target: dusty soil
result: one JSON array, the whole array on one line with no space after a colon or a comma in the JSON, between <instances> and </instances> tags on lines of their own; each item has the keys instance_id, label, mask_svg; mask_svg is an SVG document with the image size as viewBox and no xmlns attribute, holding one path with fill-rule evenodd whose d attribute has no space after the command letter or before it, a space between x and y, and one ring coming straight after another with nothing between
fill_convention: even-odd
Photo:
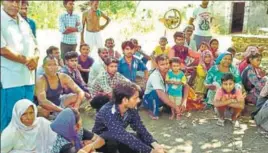
<instances>
[{"instance_id":1,"label":"dusty soil","mask_svg":"<svg viewBox=\"0 0 268 153\"><path fill-rule=\"evenodd\" d=\"M145 110L140 110L140 114L143 121L145 125L150 132L158 142L164 145L167 149L169 153L220 153L224 152L237 153L263 153L267 152L268 148L268 139L259 134L257 130L256 126L254 122L250 117L248 113L240 118L240 129L233 128L231 121L227 120L225 122L225 127L219 127L216 123L216 118L215 113L211 110L207 110L192 112L188 112L184 115L180 121L173 120L173 121L168 119L169 115L166 113L162 113L160 119L156 121L150 119L147 114ZM94 109L89 111L82 111L83 124L86 129L91 129L94 123L95 113ZM249 112L253 110L253 106L247 106L249 111Z\"/></svg>"}]
</instances>

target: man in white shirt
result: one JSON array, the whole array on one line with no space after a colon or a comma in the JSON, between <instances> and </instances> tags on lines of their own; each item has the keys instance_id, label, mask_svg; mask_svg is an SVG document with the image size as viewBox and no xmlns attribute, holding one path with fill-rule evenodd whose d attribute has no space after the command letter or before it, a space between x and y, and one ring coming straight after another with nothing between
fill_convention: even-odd
<instances>
[{"instance_id":1,"label":"man in white shirt","mask_svg":"<svg viewBox=\"0 0 268 153\"><path fill-rule=\"evenodd\" d=\"M1 59L1 123L1 132L9 123L11 119L13 107L18 100L25 98L33 101L34 92L35 70L37 66L39 58L39 52L37 48L35 39L30 28L29 24L18 14L21 3L21 1L10 1L6 0L2 1L1 18L1 53L0 51Z\"/></svg>"},{"instance_id":2,"label":"man in white shirt","mask_svg":"<svg viewBox=\"0 0 268 153\"><path fill-rule=\"evenodd\" d=\"M99 73L104 72L102 71L106 71L105 70L106 65L104 63L104 59L107 58L108 58L108 50L105 48L99 48L98 51L98 56L99 56L96 60L94 59L95 60L90 70L89 74L88 85L91 86L93 81L94 80L95 80Z\"/></svg>"},{"instance_id":3,"label":"man in white shirt","mask_svg":"<svg viewBox=\"0 0 268 153\"><path fill-rule=\"evenodd\" d=\"M195 24L194 28L195 27L194 39L196 43L197 48L199 48L200 44L204 41L204 42L209 43L212 37L211 30L211 24L213 16L212 11L210 7L208 7L209 1L207 0L202 0L202 1L201 5L194 9L193 14L189 21L189 25L193 25L194 20L196 20Z\"/></svg>"}]
</instances>

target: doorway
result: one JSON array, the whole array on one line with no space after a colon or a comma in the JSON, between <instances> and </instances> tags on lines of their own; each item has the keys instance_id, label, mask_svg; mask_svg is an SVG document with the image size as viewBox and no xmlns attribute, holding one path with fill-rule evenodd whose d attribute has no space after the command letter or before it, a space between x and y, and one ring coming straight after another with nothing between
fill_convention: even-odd
<instances>
[{"instance_id":1,"label":"doorway","mask_svg":"<svg viewBox=\"0 0 268 153\"><path fill-rule=\"evenodd\" d=\"M245 2L234 2L233 7L232 20L231 33L242 33L243 29L244 16L245 10Z\"/></svg>"}]
</instances>

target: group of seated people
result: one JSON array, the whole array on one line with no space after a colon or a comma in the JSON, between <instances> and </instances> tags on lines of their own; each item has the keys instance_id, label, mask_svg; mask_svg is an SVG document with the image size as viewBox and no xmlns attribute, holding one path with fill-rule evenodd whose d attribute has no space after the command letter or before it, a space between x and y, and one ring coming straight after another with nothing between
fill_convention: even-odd
<instances>
[{"instance_id":1,"label":"group of seated people","mask_svg":"<svg viewBox=\"0 0 268 153\"><path fill-rule=\"evenodd\" d=\"M64 59L59 58L59 48L52 46L47 49L47 55L43 60L43 65L37 72L38 77L35 87L35 102L24 99L17 102L14 107L11 122L1 135L1 152L5 153L19 151L23 152L54 153L82 153L94 151L108 153L130 153L134 152L151 153L165 153L165 149L154 139L144 126L138 113L140 107L145 108L153 120L158 120L161 113L161 106L171 111L170 121L174 119L180 120L185 111L191 110L190 106L203 106L199 108L213 108L218 116L217 125L224 126L226 110L232 113L231 119L235 127L239 127L238 119L246 104L251 103L256 105L256 110L251 114L260 129L267 134L268 130L268 76L261 68L262 50L254 46L248 46L244 53L244 58L241 62L235 58L236 50L231 47L226 51L218 52L219 43L218 39L212 39L210 43L202 42L198 49L194 44L186 40L192 27L188 26L183 32L175 32L174 37L175 46L169 48L167 37L162 37L150 56L141 49L136 39L131 39L122 43L123 57L119 52L114 50L114 41L111 37L105 41L105 48L98 48L98 58L94 59L89 56L90 50L88 44L80 44L80 55L74 51L70 51L65 54ZM79 109L82 102L88 102L97 112L92 132L83 127ZM128 132L126 129L129 124L135 133ZM152 64L152 69L148 69L146 65L149 60Z\"/></svg>"}]
</instances>

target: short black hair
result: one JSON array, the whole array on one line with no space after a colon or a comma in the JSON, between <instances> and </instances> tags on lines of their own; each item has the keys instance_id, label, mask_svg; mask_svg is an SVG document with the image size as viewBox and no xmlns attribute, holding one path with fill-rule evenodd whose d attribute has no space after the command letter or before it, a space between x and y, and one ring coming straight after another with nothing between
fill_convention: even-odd
<instances>
[{"instance_id":1,"label":"short black hair","mask_svg":"<svg viewBox=\"0 0 268 153\"><path fill-rule=\"evenodd\" d=\"M110 37L111 38L107 38L105 41L105 45L108 41L112 41L114 44L114 39Z\"/></svg>"},{"instance_id":2,"label":"short black hair","mask_svg":"<svg viewBox=\"0 0 268 153\"><path fill-rule=\"evenodd\" d=\"M103 60L105 65L107 66L111 64L111 63L115 63L118 64L119 62L119 60L115 58L111 57L107 57L109 58L106 58Z\"/></svg>"},{"instance_id":3,"label":"short black hair","mask_svg":"<svg viewBox=\"0 0 268 153\"><path fill-rule=\"evenodd\" d=\"M75 51L71 51L66 53L65 52L64 58L65 60L69 60L73 58L78 58L78 53Z\"/></svg>"},{"instance_id":4,"label":"short black hair","mask_svg":"<svg viewBox=\"0 0 268 153\"><path fill-rule=\"evenodd\" d=\"M57 62L57 59L55 57L47 55L48 56L44 57L43 62L43 66L46 64L47 60L56 60Z\"/></svg>"},{"instance_id":5,"label":"short black hair","mask_svg":"<svg viewBox=\"0 0 268 153\"><path fill-rule=\"evenodd\" d=\"M250 61L250 60L261 57L262 59L262 54L258 53L254 53L256 54L250 54L247 59L247 62L249 65Z\"/></svg>"},{"instance_id":6,"label":"short black hair","mask_svg":"<svg viewBox=\"0 0 268 153\"><path fill-rule=\"evenodd\" d=\"M89 45L85 43L82 43L80 46L80 51L82 47L85 46L89 47Z\"/></svg>"},{"instance_id":7,"label":"short black hair","mask_svg":"<svg viewBox=\"0 0 268 153\"><path fill-rule=\"evenodd\" d=\"M21 0L21 5L24 5L29 6L29 4L28 0Z\"/></svg>"},{"instance_id":8,"label":"short black hair","mask_svg":"<svg viewBox=\"0 0 268 153\"><path fill-rule=\"evenodd\" d=\"M221 84L222 83L226 81L231 80L235 82L235 79L233 74L231 73L226 73L222 76L221 80Z\"/></svg>"},{"instance_id":9,"label":"short black hair","mask_svg":"<svg viewBox=\"0 0 268 153\"><path fill-rule=\"evenodd\" d=\"M161 39L159 40L163 40L167 42L168 42L167 38L164 36L159 38Z\"/></svg>"},{"instance_id":10,"label":"short black hair","mask_svg":"<svg viewBox=\"0 0 268 153\"><path fill-rule=\"evenodd\" d=\"M112 95L112 101L116 104L121 104L123 99L125 98L129 99L131 97L136 93L134 92L140 91L139 87L135 84L130 82L119 82L121 83L117 84L113 90Z\"/></svg>"},{"instance_id":11,"label":"short black hair","mask_svg":"<svg viewBox=\"0 0 268 153\"><path fill-rule=\"evenodd\" d=\"M99 55L102 51L106 50L107 52L107 49L105 48L98 48L98 53Z\"/></svg>"},{"instance_id":12,"label":"short black hair","mask_svg":"<svg viewBox=\"0 0 268 153\"><path fill-rule=\"evenodd\" d=\"M173 36L173 37L175 41L177 37L181 37L184 38L184 33L182 32L177 32L179 31L175 32Z\"/></svg>"},{"instance_id":13,"label":"short black hair","mask_svg":"<svg viewBox=\"0 0 268 153\"><path fill-rule=\"evenodd\" d=\"M181 64L181 62L180 58L176 57L174 57L169 60L170 64L174 63L178 63Z\"/></svg>"},{"instance_id":14,"label":"short black hair","mask_svg":"<svg viewBox=\"0 0 268 153\"><path fill-rule=\"evenodd\" d=\"M169 59L167 55L163 54L159 54L161 55L156 56L155 60L157 64L161 61L168 60Z\"/></svg>"},{"instance_id":15,"label":"short black hair","mask_svg":"<svg viewBox=\"0 0 268 153\"><path fill-rule=\"evenodd\" d=\"M47 55L51 55L53 52L53 50L59 50L59 48L54 46L50 46L46 51Z\"/></svg>"},{"instance_id":16,"label":"short black hair","mask_svg":"<svg viewBox=\"0 0 268 153\"><path fill-rule=\"evenodd\" d=\"M226 50L231 53L235 53L236 52L235 48L231 47L230 47Z\"/></svg>"},{"instance_id":17,"label":"short black hair","mask_svg":"<svg viewBox=\"0 0 268 153\"><path fill-rule=\"evenodd\" d=\"M126 47L130 47L132 49L136 48L135 47L134 43L131 41L124 41L121 46L121 47L123 51Z\"/></svg>"},{"instance_id":18,"label":"short black hair","mask_svg":"<svg viewBox=\"0 0 268 153\"><path fill-rule=\"evenodd\" d=\"M70 1L74 2L76 0L64 0L63 3L64 6L67 5L68 2Z\"/></svg>"}]
</instances>

